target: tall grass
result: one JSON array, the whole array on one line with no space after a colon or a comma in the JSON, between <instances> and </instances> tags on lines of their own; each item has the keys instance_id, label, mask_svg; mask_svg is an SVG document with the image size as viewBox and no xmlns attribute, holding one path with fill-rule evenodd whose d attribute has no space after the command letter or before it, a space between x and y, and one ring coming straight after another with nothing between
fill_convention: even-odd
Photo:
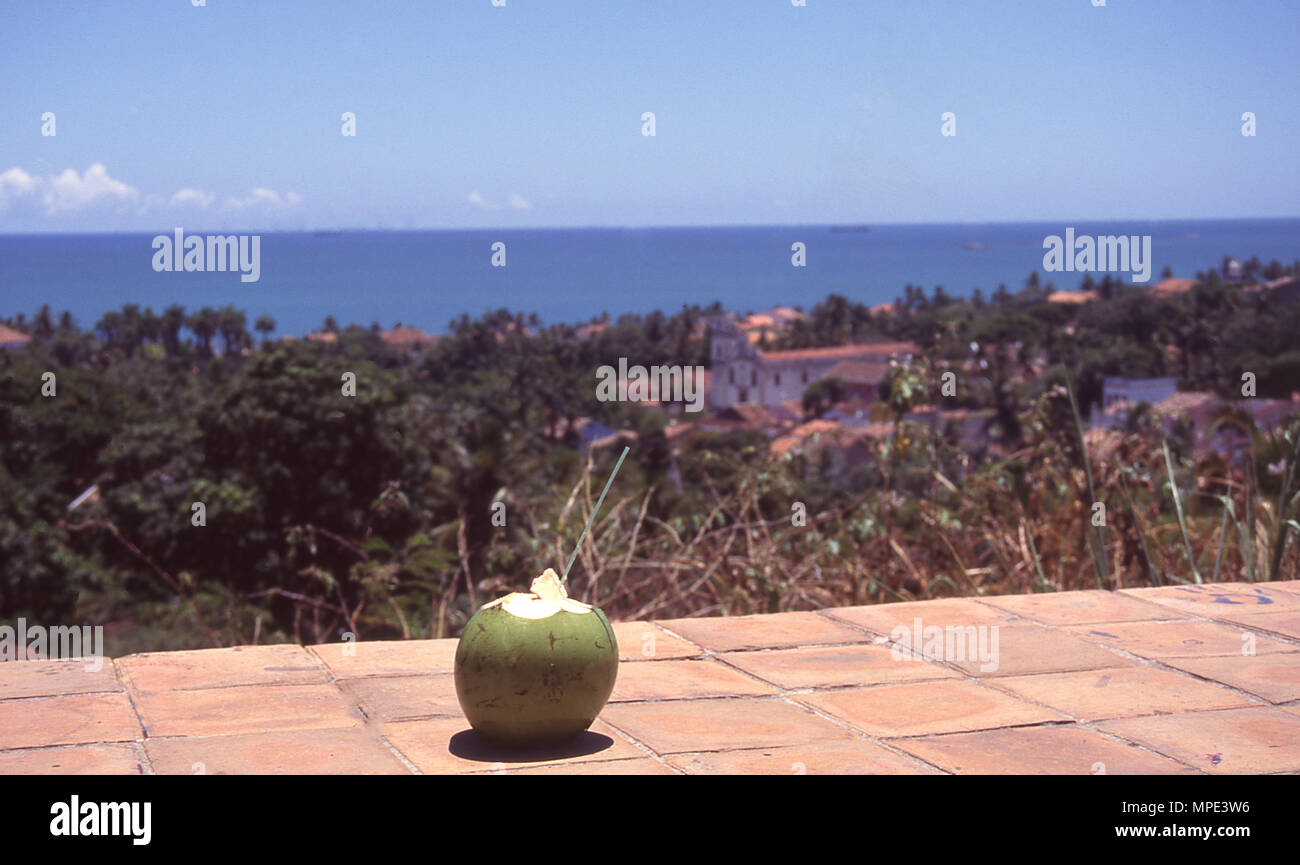
<instances>
[{"instance_id":1,"label":"tall grass","mask_svg":"<svg viewBox=\"0 0 1300 865\"><path fill-rule=\"evenodd\" d=\"M1078 406L1068 363L1065 368L1068 395L1081 455L1081 459L1087 481L1089 496L1094 504L1098 502L1094 481L1091 458L1089 456L1085 430ZM1102 588L1109 577L1108 564L1106 558L1105 531L1105 519L1101 524L1092 526L1095 530L1095 548L1090 544L1098 588Z\"/></svg>"},{"instance_id":2,"label":"tall grass","mask_svg":"<svg viewBox=\"0 0 1300 865\"><path fill-rule=\"evenodd\" d=\"M1169 487L1171 492L1181 536L1186 554L1188 564L1195 582L1199 585L1203 582L1196 566L1196 561L1193 555L1182 506L1182 497L1175 477L1167 441L1162 441L1162 449Z\"/></svg>"}]
</instances>

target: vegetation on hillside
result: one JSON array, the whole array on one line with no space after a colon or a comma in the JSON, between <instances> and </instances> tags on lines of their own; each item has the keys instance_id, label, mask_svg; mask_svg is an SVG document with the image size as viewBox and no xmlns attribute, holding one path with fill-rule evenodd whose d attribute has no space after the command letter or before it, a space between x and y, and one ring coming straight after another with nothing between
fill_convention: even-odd
<instances>
[{"instance_id":1,"label":"vegetation on hillside","mask_svg":"<svg viewBox=\"0 0 1300 865\"><path fill-rule=\"evenodd\" d=\"M1300 419L1272 433L1229 411L1219 422L1239 430L1250 445L1229 458L1194 453L1186 431L1167 432L1138 412L1111 455L1090 459L1081 425L1106 376L1176 376L1182 386L1234 395L1245 370L1257 374L1259 396L1288 397L1300 384L1300 309L1222 282L1211 271L1190 293L1165 299L1107 281L1097 302L1076 306L1047 303L1043 286L963 300L910 288L887 316L832 295L771 346L804 347L884 338L915 341L927 362L896 369L885 397L896 432L868 464L846 474L815 452L772 458L766 434L747 430L691 434L674 453L659 409L596 400L593 370L604 363L705 364L709 350L699 322L715 308L620 318L582 340L573 324L549 326L504 311L453 321L450 333L418 356L397 352L372 328L333 326L334 342L269 340L275 323L259 318L250 335L245 314L233 309L110 311L88 332L47 309L8 322L34 337L23 351L0 351L0 618L47 623L111 623L109 653L286 640L308 642L456 635L477 605L567 561L620 448L583 449L576 421L588 417L638 436L571 574L571 592L620 618L749 613L944 595L1124 586L1217 579L1270 579L1300 573L1297 514ZM903 419L943 365L966 364L956 405L993 410L992 445L976 448ZM807 410L819 414L834 394L817 391ZM41 395L45 372L55 373L56 396ZM1295 271L1254 263L1251 276ZM69 511L69 504L93 484L100 492ZM1098 500L1108 509L1104 528L1091 520ZM346 372L356 375L356 396L343 395Z\"/></svg>"}]
</instances>

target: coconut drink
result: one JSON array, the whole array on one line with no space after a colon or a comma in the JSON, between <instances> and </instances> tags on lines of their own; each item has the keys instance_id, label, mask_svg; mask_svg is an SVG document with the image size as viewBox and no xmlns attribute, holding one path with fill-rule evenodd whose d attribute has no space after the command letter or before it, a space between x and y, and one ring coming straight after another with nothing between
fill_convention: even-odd
<instances>
[{"instance_id":1,"label":"coconut drink","mask_svg":"<svg viewBox=\"0 0 1300 865\"><path fill-rule=\"evenodd\" d=\"M562 580L549 568L532 582L530 591L512 593L483 605L466 625L455 654L454 677L459 702L473 729L490 743L510 747L525 747L561 743L587 730L603 708L615 685L619 656L616 638L602 610L569 597Z\"/></svg>"}]
</instances>

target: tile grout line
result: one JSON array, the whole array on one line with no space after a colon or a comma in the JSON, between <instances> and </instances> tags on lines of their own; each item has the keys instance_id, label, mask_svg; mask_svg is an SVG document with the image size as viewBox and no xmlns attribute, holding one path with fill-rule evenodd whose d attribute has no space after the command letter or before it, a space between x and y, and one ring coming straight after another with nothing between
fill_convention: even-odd
<instances>
[{"instance_id":1,"label":"tile grout line","mask_svg":"<svg viewBox=\"0 0 1300 865\"><path fill-rule=\"evenodd\" d=\"M1300 639L1285 634L1277 636L1258 627L1246 626L1223 619L1218 619L1206 614L1181 610L1175 607L1171 607L1159 601L1154 600L1150 601L1136 595L1128 594L1133 589L1125 589L1126 596L1148 603L1155 604L1163 608L1176 611L1191 619L1254 632L1262 632L1258 634L1294 646L1300 651ZM1267 586L1271 583L1284 581L1258 581L1251 583L1219 583L1201 584L1205 587L1214 586L1236 586L1240 585L1257 586ZM1272 610L1267 612L1277 613L1290 611L1284 610ZM1286 590L1274 589L1287 595ZM1266 606L1256 604L1255 608ZM1155 587L1159 588L1178 588L1176 587ZM1300 611L1296 611L1299 616Z\"/></svg>"},{"instance_id":2,"label":"tile grout line","mask_svg":"<svg viewBox=\"0 0 1300 865\"><path fill-rule=\"evenodd\" d=\"M362 728L371 736L384 745L405 768L414 775L424 775L422 771L381 732L378 723L368 715L358 699L352 697L340 684L328 664L313 647L304 647L326 677L328 682L339 694L358 714L362 722Z\"/></svg>"},{"instance_id":3,"label":"tile grout line","mask_svg":"<svg viewBox=\"0 0 1300 865\"><path fill-rule=\"evenodd\" d=\"M149 737L149 731L142 714L137 703L133 689L134 681L125 667L119 664L120 659L109 659L113 665L115 678L122 687L139 725L141 738L133 743L144 770L143 774L150 775L157 775L145 744Z\"/></svg>"},{"instance_id":4,"label":"tile grout line","mask_svg":"<svg viewBox=\"0 0 1300 865\"><path fill-rule=\"evenodd\" d=\"M910 759L919 761L925 765L933 765L909 752L890 747L887 743L893 739L910 739L995 731L995 730L1045 726L1070 726L1090 730L1106 738L1124 742L1140 751L1168 759L1176 764L1198 771L1197 767L1190 766L1183 761L1156 751L1140 743L1129 742L1111 734L1107 735L1070 714L1014 693L1008 692L971 674L949 662L942 660L936 661L918 656L907 646L891 640L888 636L865 626L835 617L827 611L840 608L824 608L816 612L833 623L843 625L873 638L871 645L887 645L891 648L897 647L919 661L949 670L961 676L964 681L1001 693L1013 699L1062 716L1062 720L1010 725L979 729L941 733L918 734L914 736L893 737L889 740L878 739L846 721L824 713L811 706L789 699L795 692L806 693L810 690L815 693L819 692L823 689L782 689L774 683L768 682L757 676L752 676L757 680L782 690L780 696L787 702L843 727L863 738L896 753L900 753ZM845 686L842 690L864 687L886 687L890 685L911 684L909 681L900 683L877 683L865 686ZM701 646L700 648L708 655L734 669L738 669L721 658L716 658L716 652ZM922 680L923 681L956 681L950 678ZM1042 625L1049 630L1060 630L1060 628L1050 625ZM952 774L937 766L932 767L947 774ZM864 645L860 642L836 645ZM667 632L683 639L666 628L662 628ZM1086 672L1087 669L1080 671L1062 671L1065 672ZM1009 614L1019 618L1017 614ZM743 674L748 671L740 670ZM883 642L876 639L883 638Z\"/></svg>"},{"instance_id":5,"label":"tile grout line","mask_svg":"<svg viewBox=\"0 0 1300 865\"><path fill-rule=\"evenodd\" d=\"M833 723L858 736L860 740L865 740L909 762L932 768L944 774L952 774L910 753L892 747L848 723L821 713L814 708L789 698L797 689L787 689L775 683L737 667L718 655L715 651L677 634L666 628L659 626L665 632L700 648L706 659L711 659L760 683L778 689L777 697L784 702L816 717L820 717ZM722 749L725 754L748 749ZM860 642L843 644L850 646L864 645ZM786 746L766 746L774 748Z\"/></svg>"},{"instance_id":6,"label":"tile grout line","mask_svg":"<svg viewBox=\"0 0 1300 865\"><path fill-rule=\"evenodd\" d=\"M991 683L983 683L980 679L969 674L964 670L958 668L946 661L941 660L928 662L942 665L962 675L965 680L990 688L1020 701L1058 714L1069 720L1068 722L1046 722L1042 724L1016 725L1021 727L1032 726L1042 726L1046 725L1057 726L1067 723L1077 728L1086 729L1110 739L1123 742L1144 752L1167 759L1177 764L1199 771L1198 767L1191 766L1185 762L1174 757L1155 750L1141 743L1126 740L1113 734L1107 734L1093 726L1092 723L1083 721L1061 710L1048 706L1014 693L1009 693ZM980 731L958 731L953 733L931 734L932 735L959 735L963 732L982 732ZM907 647L890 641L890 645L899 645L905 650L911 650ZM1062 630L1056 626L1044 626L1051 630ZM1011 729L1011 727L988 728L992 730L1003 729ZM1041 674L1023 674L1026 675L1049 675L1053 673L1043 673ZM1062 671L1065 672L1087 672L1086 668L1082 671ZM845 623L852 627L858 627L853 623ZM827 614L827 618L835 618ZM1111 649L1107 645L1102 648ZM1141 659L1145 664L1145 659ZM930 660L922 658L921 660Z\"/></svg>"},{"instance_id":7,"label":"tile grout line","mask_svg":"<svg viewBox=\"0 0 1300 865\"><path fill-rule=\"evenodd\" d=\"M424 775L406 755L383 734L375 729L375 735L415 774ZM599 719L614 729L634 746L642 749L650 757L670 768L657 753L621 729L605 720ZM388 719L387 723L411 723L417 721L464 717L453 713L436 713L392 719ZM324 658L316 650L316 646L306 647L320 665L324 666L326 675L332 684L347 698L346 692ZM616 758L612 760L571 760L527 766L530 769L579 764L585 762L616 762L620 760L641 758ZM425 676L440 676L455 675L451 673L415 674L400 674L354 677L347 677L347 680L355 679L398 678L415 678ZM378 726L381 722L377 719L372 719L358 698L351 701L361 713L367 727ZM483 769L451 774L495 774L495 770Z\"/></svg>"},{"instance_id":8,"label":"tile grout line","mask_svg":"<svg viewBox=\"0 0 1300 865\"><path fill-rule=\"evenodd\" d=\"M796 707L807 713L818 715L807 707L785 698L785 689L756 675L740 669L720 658L717 652L700 643L670 629L658 622L652 620L651 625L661 631L699 650L697 657L703 662L714 661L726 668L734 670L759 683L777 690L777 694L722 697L683 698L678 700L636 701L622 701L619 705L644 704L651 702L680 702L684 700L729 699L741 700L748 699L758 699L768 701L780 700ZM732 753L754 749L748 748L723 748L716 751L681 752L681 754L700 753ZM757 748L802 747L797 745L759 745ZM916 760L912 755L902 755L909 759ZM846 643L845 645L860 645L860 643ZM862 736L857 730L849 730ZM683 770L681 774L690 774ZM891 752L895 749L885 749ZM846 725L835 722L840 726Z\"/></svg>"},{"instance_id":9,"label":"tile grout line","mask_svg":"<svg viewBox=\"0 0 1300 865\"><path fill-rule=\"evenodd\" d=\"M1126 598L1172 613L1177 618L1053 623L998 607L992 602L1001 596L922 600L918 603L946 600L962 601L1011 617L1008 627L1023 624L1074 637L1134 663L1137 668L1157 670L1203 682L1245 699L1249 705L1206 709L1199 708L1085 720L1015 692L987 677L976 676L952 662L927 658L874 629L834 616L841 608L823 608L811 611L824 621L872 639L868 642L811 643L806 645L743 647L731 650L712 650L652 620L643 623L700 651L695 657L629 659L629 664L639 661L696 660L736 673L749 680L775 690L776 694L675 696L621 701L615 705L639 705L662 702L692 702L702 700L779 700L853 733L858 739L876 745L913 764L953 774L889 743L896 741L960 735L1009 729L1054 726L1087 730L1103 738L1162 758L1201 774L1206 774L1202 768L1097 726L1114 720L1249 710L1265 707L1283 711L1300 705L1300 700L1275 701L1231 684L1170 665L1170 661L1210 659L1233 660L1236 653L1179 657L1147 658L1089 636L1085 631L1070 631L1068 627L1084 628L1110 625L1165 624L1199 622L1263 638L1292 650L1258 653L1253 658L1284 657L1300 650L1300 641L1287 634L1276 634L1261 626L1236 622L1165 606L1160 602L1125 593ZM930 683L937 681L964 681L1022 703L1060 715L1062 719L967 730L878 738L839 718L794 699L800 696L838 691ZM919 662L956 675L938 679L910 679L902 681L786 688L738 666L722 656L726 654L760 654L777 651L862 646L866 644L900 650ZM0 702L23 702L124 693L139 725L141 739L118 740L131 746L145 774L156 774L145 743L150 739L193 739L210 737L150 736L136 699L138 687L124 658L110 659L119 690L92 691L0 698ZM412 774L424 774L378 728L380 719L371 717L358 697L351 696L315 646L303 646L330 686L359 717L369 734L376 737ZM600 719L645 756L678 774L689 774L667 761L671 755L663 755L618 725ZM157 693L188 693L239 687L274 688L321 684L284 681L261 683L237 683L194 688L172 688ZM1011 674L1000 678L1009 679L1103 671L1111 667L1085 667L1078 670L1053 670ZM117 744L97 741L93 742L52 744L5 750L19 752ZM618 762L639 757L621 757L610 760L565 760L526 767L531 770L601 762ZM732 753L755 750L755 746L744 746L697 753ZM428 718L456 717L453 713L402 718L402 722ZM351 678L397 678L423 674L394 674ZM1247 585L1268 587L1271 580ZM1286 613L1290 610L1262 610L1262 612ZM782 749L790 745L756 746ZM1260 611L1260 605L1245 608ZM1135 669L1130 665L1113 669Z\"/></svg>"},{"instance_id":10,"label":"tile grout line","mask_svg":"<svg viewBox=\"0 0 1300 865\"><path fill-rule=\"evenodd\" d=\"M1201 774L1208 774L1202 768L1140 741L1101 729L1098 725L1115 720L1237 710L1263 707L1276 708L1271 701L1227 683L1201 676L1163 663L1177 658L1147 658L1136 654L1123 647L1107 644L1089 636L1087 632L1064 631L1064 625L1047 625L1053 629L1077 636L1085 641L1117 653L1124 657L1138 662L1139 666L1188 676L1221 688L1251 701L1252 705L1244 707L1206 708L1175 712L1154 712L1149 714L1090 720L1076 719L1078 725L1106 738L1128 745L1185 766ZM1129 620L1109 622L1071 622L1070 626L1083 628L1097 625L1120 624L1127 625L1152 623L1169 624L1197 621L1265 636L1256 629L1188 613L1155 601L1126 594L1131 599L1160 607L1162 611L1177 612L1181 618ZM1188 656L1195 658L1237 657L1236 655ZM990 603L985 603L986 608L1001 609ZM1288 638L1278 641L1292 645ZM973 598L977 603L986 599ZM1264 654L1291 654L1286 652Z\"/></svg>"},{"instance_id":11,"label":"tile grout line","mask_svg":"<svg viewBox=\"0 0 1300 865\"><path fill-rule=\"evenodd\" d=\"M660 753L619 725L607 719L599 719L623 736L636 747L643 749L656 761L676 774L683 775L689 774L682 769L669 763L667 756ZM703 653L704 649L693 641L672 632L655 621L651 620L648 624L655 629L684 642L688 645L698 649ZM611 704L607 701L601 712ZM649 661L660 660L673 660L653 658ZM686 657L679 660L688 660Z\"/></svg>"}]
</instances>

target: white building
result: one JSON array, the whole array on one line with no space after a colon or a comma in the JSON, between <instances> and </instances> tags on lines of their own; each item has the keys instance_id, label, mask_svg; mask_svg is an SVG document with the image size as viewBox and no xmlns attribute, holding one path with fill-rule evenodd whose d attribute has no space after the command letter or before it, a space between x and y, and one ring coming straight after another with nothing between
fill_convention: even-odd
<instances>
[{"instance_id":1,"label":"white building","mask_svg":"<svg viewBox=\"0 0 1300 865\"><path fill-rule=\"evenodd\" d=\"M1093 409L1091 426L1095 428L1117 428L1125 426L1132 409L1142 403L1156 406L1176 393L1176 380L1171 377L1146 379L1129 379L1116 377L1103 379L1102 406Z\"/></svg>"},{"instance_id":2,"label":"white building","mask_svg":"<svg viewBox=\"0 0 1300 865\"><path fill-rule=\"evenodd\" d=\"M1145 402L1154 405L1164 400L1176 392L1176 380L1171 377L1146 379L1129 379L1116 377L1103 379L1103 407L1109 407L1119 402L1125 402L1134 405Z\"/></svg>"},{"instance_id":3,"label":"white building","mask_svg":"<svg viewBox=\"0 0 1300 865\"><path fill-rule=\"evenodd\" d=\"M711 330L711 405L715 410L741 404L773 405L801 400L808 385L825 376L839 363L846 360L879 362L882 380L890 358L908 361L920 351L914 344L897 342L764 352L753 345L743 331L732 322L716 321Z\"/></svg>"}]
</instances>

